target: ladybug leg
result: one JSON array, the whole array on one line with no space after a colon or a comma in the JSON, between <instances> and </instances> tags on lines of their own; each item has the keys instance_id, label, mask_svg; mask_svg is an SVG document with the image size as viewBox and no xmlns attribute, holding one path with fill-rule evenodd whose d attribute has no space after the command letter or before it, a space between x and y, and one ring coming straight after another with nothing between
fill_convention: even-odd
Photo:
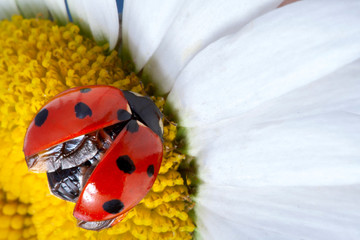
<instances>
[{"instance_id":1,"label":"ladybug leg","mask_svg":"<svg viewBox=\"0 0 360 240\"><path fill-rule=\"evenodd\" d=\"M78 220L77 225L82 228L89 230L94 230L98 231L104 229L109 228L115 225L123 220L127 215L129 211L126 212L112 219L101 221L86 221Z\"/></svg>"},{"instance_id":2,"label":"ladybug leg","mask_svg":"<svg viewBox=\"0 0 360 240\"><path fill-rule=\"evenodd\" d=\"M97 221L86 221L78 220L77 225L82 228L85 229L90 230L94 230L98 231L113 226L113 222L117 219L109 219L111 220Z\"/></svg>"},{"instance_id":3,"label":"ladybug leg","mask_svg":"<svg viewBox=\"0 0 360 240\"><path fill-rule=\"evenodd\" d=\"M101 138L97 137L97 139L101 139L99 146L101 144L103 145L102 148L107 149L109 148L113 141L112 137L108 134L102 129L100 129L97 133L100 137Z\"/></svg>"},{"instance_id":4,"label":"ladybug leg","mask_svg":"<svg viewBox=\"0 0 360 240\"><path fill-rule=\"evenodd\" d=\"M128 211L126 212L125 212L114 219L114 220L111 225L112 226L113 226L119 223L120 222L128 215L129 211Z\"/></svg>"},{"instance_id":5,"label":"ladybug leg","mask_svg":"<svg viewBox=\"0 0 360 240\"><path fill-rule=\"evenodd\" d=\"M123 121L114 125L112 125L103 129L103 132L101 129L100 132L102 134L106 134L104 135L110 136L111 140L114 141L115 139L121 131L126 125L129 121L131 119L124 121Z\"/></svg>"}]
</instances>

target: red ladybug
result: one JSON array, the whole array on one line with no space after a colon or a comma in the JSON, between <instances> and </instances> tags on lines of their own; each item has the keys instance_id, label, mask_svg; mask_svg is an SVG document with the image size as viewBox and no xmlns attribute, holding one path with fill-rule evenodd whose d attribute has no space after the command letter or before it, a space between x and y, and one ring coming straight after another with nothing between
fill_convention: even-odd
<instances>
[{"instance_id":1,"label":"red ladybug","mask_svg":"<svg viewBox=\"0 0 360 240\"><path fill-rule=\"evenodd\" d=\"M74 215L78 220L79 226L88 229L97 230L109 227L120 221L147 193L151 188L157 176L161 164L163 151L162 142L162 114L153 102L148 98L133 93L108 86L87 86L70 89L56 96L40 110L30 124L25 137L24 146L24 151L29 170L40 172L47 171L49 186L53 194L65 200L76 202Z\"/></svg>"}]
</instances>

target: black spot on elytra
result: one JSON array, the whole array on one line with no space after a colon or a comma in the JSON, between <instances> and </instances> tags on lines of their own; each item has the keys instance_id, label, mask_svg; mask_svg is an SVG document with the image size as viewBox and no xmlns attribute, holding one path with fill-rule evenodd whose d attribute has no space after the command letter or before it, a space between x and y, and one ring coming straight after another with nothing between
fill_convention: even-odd
<instances>
[{"instance_id":1,"label":"black spot on elytra","mask_svg":"<svg viewBox=\"0 0 360 240\"><path fill-rule=\"evenodd\" d=\"M47 109L43 109L36 115L35 120L35 125L39 127L43 125L43 124L46 120L48 116L48 111Z\"/></svg>"},{"instance_id":2,"label":"black spot on elytra","mask_svg":"<svg viewBox=\"0 0 360 240\"><path fill-rule=\"evenodd\" d=\"M135 170L136 168L133 162L129 156L125 155L121 156L116 160L117 167L122 171L125 173L132 174Z\"/></svg>"},{"instance_id":3,"label":"black spot on elytra","mask_svg":"<svg viewBox=\"0 0 360 240\"><path fill-rule=\"evenodd\" d=\"M75 105L75 109L76 117L80 119L82 119L86 117L87 116L91 117L92 116L92 112L88 105L87 105L84 103L80 102Z\"/></svg>"},{"instance_id":4,"label":"black spot on elytra","mask_svg":"<svg viewBox=\"0 0 360 240\"><path fill-rule=\"evenodd\" d=\"M147 169L147 173L149 177L152 177L154 174L154 165L149 165L149 167Z\"/></svg>"},{"instance_id":5,"label":"black spot on elytra","mask_svg":"<svg viewBox=\"0 0 360 240\"><path fill-rule=\"evenodd\" d=\"M91 89L89 88L84 88L80 89L81 94L82 93L86 93L91 91Z\"/></svg>"},{"instance_id":6,"label":"black spot on elytra","mask_svg":"<svg viewBox=\"0 0 360 240\"><path fill-rule=\"evenodd\" d=\"M119 121L123 121L131 119L131 114L125 110L121 109L120 108L117 112L117 117Z\"/></svg>"},{"instance_id":7,"label":"black spot on elytra","mask_svg":"<svg viewBox=\"0 0 360 240\"><path fill-rule=\"evenodd\" d=\"M132 133L137 132L139 128L139 126L136 120L131 120L127 125L127 130Z\"/></svg>"},{"instance_id":8,"label":"black spot on elytra","mask_svg":"<svg viewBox=\"0 0 360 240\"><path fill-rule=\"evenodd\" d=\"M124 208L124 204L119 200L118 199L115 199L108 201L103 204L103 209L107 212L112 214L116 214L120 212Z\"/></svg>"}]
</instances>

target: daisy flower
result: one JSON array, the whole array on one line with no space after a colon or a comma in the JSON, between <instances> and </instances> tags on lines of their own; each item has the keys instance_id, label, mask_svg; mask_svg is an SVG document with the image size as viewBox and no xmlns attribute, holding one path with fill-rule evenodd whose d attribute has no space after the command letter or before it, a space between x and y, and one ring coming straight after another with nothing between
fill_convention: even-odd
<instances>
[{"instance_id":1,"label":"daisy flower","mask_svg":"<svg viewBox=\"0 0 360 240\"><path fill-rule=\"evenodd\" d=\"M0 109L1 113L0 152L0 237L7 239L67 239L71 238L108 239L232 239L359 239L360 163L357 143L360 139L359 109L360 71L360 3L355 0L304 0L284 5L279 0L227 1L125 1L122 14L117 13L120 4L113 1L86 1L14 0L0 2L0 16L4 19L0 24ZM151 94L155 103L166 112L171 108L179 117L179 124L165 123L164 133L166 154L158 178L151 191L138 206L132 210L124 221L110 229L98 232L87 231L77 227L71 213L74 205L57 199L48 192L45 175L28 173L21 147L26 128L38 109L54 95L71 87L93 84L105 84L128 90ZM196 158L199 179L198 192L190 199L189 185L193 184L190 179L180 176L179 167L190 160L190 156ZM186 156L177 148L179 132L185 132L188 143ZM191 217L193 204L196 217ZM140 84L139 75L146 86Z\"/></svg>"}]
</instances>

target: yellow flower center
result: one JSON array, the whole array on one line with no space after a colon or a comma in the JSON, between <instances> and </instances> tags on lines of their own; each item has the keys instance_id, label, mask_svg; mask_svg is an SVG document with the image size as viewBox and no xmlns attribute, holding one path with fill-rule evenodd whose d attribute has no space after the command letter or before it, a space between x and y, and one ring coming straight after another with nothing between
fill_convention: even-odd
<instances>
[{"instance_id":1,"label":"yellow flower center","mask_svg":"<svg viewBox=\"0 0 360 240\"><path fill-rule=\"evenodd\" d=\"M100 46L79 34L79 28L73 24L58 26L49 20L33 19L25 19L15 15L11 21L0 21L0 102L1 122L0 129L0 198L0 239L81 239L85 238L94 239L191 239L195 227L189 213L192 205L186 185L177 168L187 158L177 150L177 127L168 121L164 122L164 156L159 174L150 192L127 216L123 221L109 229L98 232L84 230L76 226L76 219L71 215L75 204L58 199L50 194L47 184L46 174L35 174L28 171L22 150L23 140L28 125L37 111L51 98L60 92L76 86L104 84L147 95L148 88L144 88L138 77L134 73L127 74L116 51L107 52L107 46ZM161 97L151 96L155 103L162 110L166 101Z\"/></svg>"}]
</instances>

